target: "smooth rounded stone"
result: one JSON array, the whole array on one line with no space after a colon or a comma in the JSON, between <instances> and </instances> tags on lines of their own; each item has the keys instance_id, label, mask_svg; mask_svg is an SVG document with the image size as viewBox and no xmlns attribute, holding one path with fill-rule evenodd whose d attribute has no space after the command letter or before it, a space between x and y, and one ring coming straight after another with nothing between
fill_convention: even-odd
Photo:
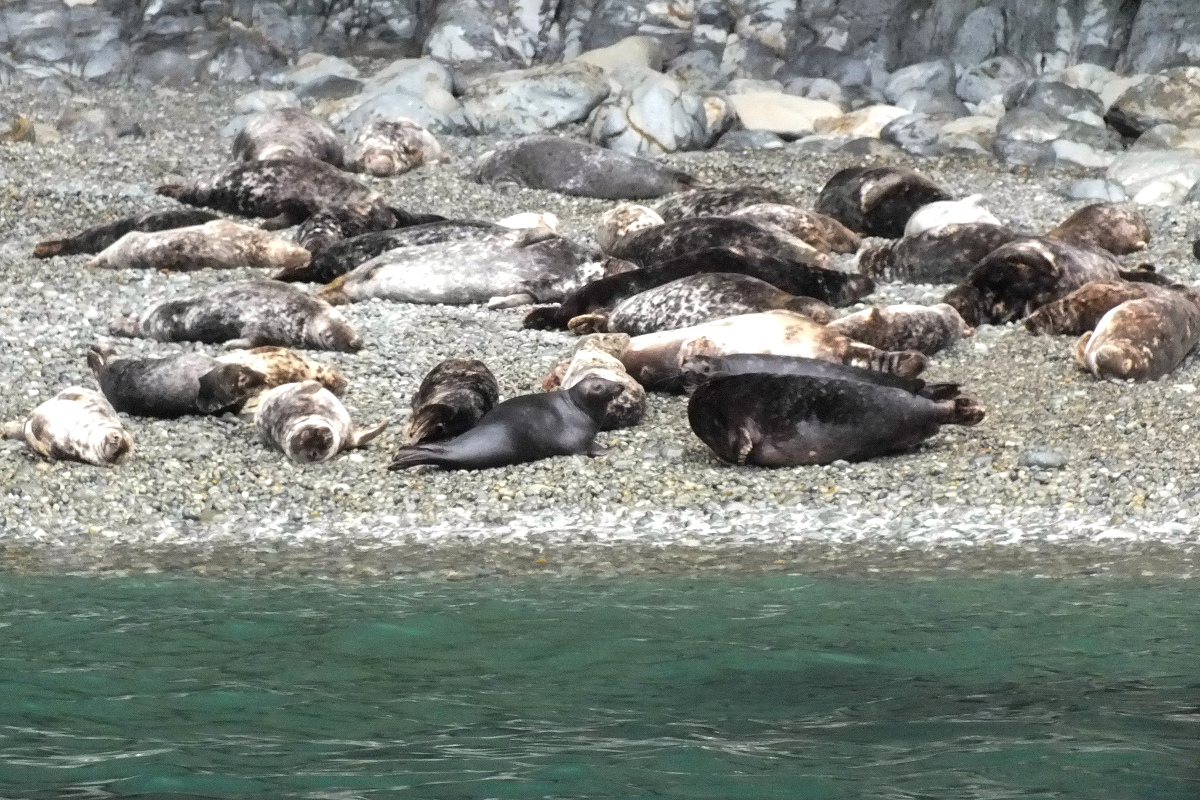
<instances>
[{"instance_id":1,"label":"smooth rounded stone","mask_svg":"<svg viewBox=\"0 0 1200 800\"><path fill-rule=\"evenodd\" d=\"M1124 135L1139 135L1159 124L1170 123L1185 127L1200 127L1200 67L1191 66L1170 69L1158 74L1150 75L1128 89L1113 103L1106 118Z\"/></svg>"},{"instance_id":2,"label":"smooth rounded stone","mask_svg":"<svg viewBox=\"0 0 1200 800\"><path fill-rule=\"evenodd\" d=\"M979 116L968 116L949 121L941 126L940 133L943 137L955 136L968 137L973 139L985 148L990 148L991 143L995 136L999 120L995 117Z\"/></svg>"},{"instance_id":3,"label":"smooth rounded stone","mask_svg":"<svg viewBox=\"0 0 1200 800\"><path fill-rule=\"evenodd\" d=\"M853 86L843 88L843 107L852 111L875 105L890 105L882 90L872 86Z\"/></svg>"},{"instance_id":4,"label":"smooth rounded stone","mask_svg":"<svg viewBox=\"0 0 1200 800\"><path fill-rule=\"evenodd\" d=\"M1200 127L1182 128L1165 122L1143 133L1130 147L1131 150L1184 150L1200 154Z\"/></svg>"},{"instance_id":5,"label":"smooth rounded stone","mask_svg":"<svg viewBox=\"0 0 1200 800\"><path fill-rule=\"evenodd\" d=\"M773 80L764 80L748 78L735 78L727 83L723 91L729 95L763 91L770 92L777 92L784 91L784 87L780 82Z\"/></svg>"},{"instance_id":6,"label":"smooth rounded stone","mask_svg":"<svg viewBox=\"0 0 1200 800\"><path fill-rule=\"evenodd\" d=\"M302 98L320 100L331 99L335 100L344 99L361 93L365 84L360 80L332 74L328 74L296 86L294 91L297 96Z\"/></svg>"},{"instance_id":7,"label":"smooth rounded stone","mask_svg":"<svg viewBox=\"0 0 1200 800\"><path fill-rule=\"evenodd\" d=\"M1052 167L1058 160L1052 143L1047 141L1031 141L1016 139L1005 136L997 136L992 142L992 152L1001 162L1012 165L1045 168Z\"/></svg>"},{"instance_id":8,"label":"smooth rounded stone","mask_svg":"<svg viewBox=\"0 0 1200 800\"><path fill-rule=\"evenodd\" d=\"M1118 76L1112 70L1100 65L1091 63L1080 63L1065 68L1053 74L1052 79L1076 88L1089 90L1099 96L1103 96L1104 89Z\"/></svg>"},{"instance_id":9,"label":"smooth rounded stone","mask_svg":"<svg viewBox=\"0 0 1200 800\"><path fill-rule=\"evenodd\" d=\"M1018 107L1008 112L997 124L996 133L997 137L1033 143L1049 142L1059 139L1084 143L1096 148L1116 150L1120 148L1120 141L1113 132L1084 123L1073 121L1043 110Z\"/></svg>"},{"instance_id":10,"label":"smooth rounded stone","mask_svg":"<svg viewBox=\"0 0 1200 800\"><path fill-rule=\"evenodd\" d=\"M711 140L704 100L698 95L688 91L674 78L644 69L636 83L602 104L594 113L590 136L594 143L621 152L640 155L704 149Z\"/></svg>"},{"instance_id":11,"label":"smooth rounded stone","mask_svg":"<svg viewBox=\"0 0 1200 800\"><path fill-rule=\"evenodd\" d=\"M884 89L885 94L890 102L899 106L900 98L913 91L939 92L949 94L953 93L956 81L956 71L953 62L946 59L939 59L910 65L897 70L890 77Z\"/></svg>"},{"instance_id":12,"label":"smooth rounded stone","mask_svg":"<svg viewBox=\"0 0 1200 800\"><path fill-rule=\"evenodd\" d=\"M970 109L952 93L943 91L912 90L899 97L896 101L895 105L912 113L924 114L931 117L956 118L971 115Z\"/></svg>"},{"instance_id":13,"label":"smooth rounded stone","mask_svg":"<svg viewBox=\"0 0 1200 800\"><path fill-rule=\"evenodd\" d=\"M73 109L63 113L56 122L55 127L59 133L83 138L112 137L116 136L118 128L112 112L104 108L95 107L91 108Z\"/></svg>"},{"instance_id":14,"label":"smooth rounded stone","mask_svg":"<svg viewBox=\"0 0 1200 800\"><path fill-rule=\"evenodd\" d=\"M800 77L790 81L783 90L788 94L818 100L824 100L834 103L844 110L848 110L849 104L844 91L839 85L828 79ZM728 91L733 94L731 87Z\"/></svg>"},{"instance_id":15,"label":"smooth rounded stone","mask_svg":"<svg viewBox=\"0 0 1200 800\"><path fill-rule=\"evenodd\" d=\"M576 56L575 61L595 66L609 73L622 67L633 66L658 71L663 70L663 47L656 39L648 36L635 35L627 37L611 45L586 51Z\"/></svg>"},{"instance_id":16,"label":"smooth rounded stone","mask_svg":"<svg viewBox=\"0 0 1200 800\"><path fill-rule=\"evenodd\" d=\"M784 147L785 143L783 139L775 134L765 131L731 130L721 136L714 148L721 150L776 149Z\"/></svg>"},{"instance_id":17,"label":"smooth rounded stone","mask_svg":"<svg viewBox=\"0 0 1200 800\"><path fill-rule=\"evenodd\" d=\"M1090 124L1098 124L1103 127L1104 105L1099 96L1091 91L1070 86L1062 82L1043 80L1037 80L1014 84L1004 93L1005 105L1010 109L1019 108L1033 109L1074 120L1091 120Z\"/></svg>"},{"instance_id":18,"label":"smooth rounded stone","mask_svg":"<svg viewBox=\"0 0 1200 800\"><path fill-rule=\"evenodd\" d=\"M828 79L841 87L872 85L873 75L870 67L865 61L853 57L844 52L825 46L817 45L804 48L786 65L779 71L782 76Z\"/></svg>"},{"instance_id":19,"label":"smooth rounded stone","mask_svg":"<svg viewBox=\"0 0 1200 800\"><path fill-rule=\"evenodd\" d=\"M1021 453L1018 459L1018 466L1022 467L1046 469L1058 469L1067 465L1069 459L1065 453L1045 447L1035 447Z\"/></svg>"},{"instance_id":20,"label":"smooth rounded stone","mask_svg":"<svg viewBox=\"0 0 1200 800\"><path fill-rule=\"evenodd\" d=\"M907 110L895 106L883 105L874 105L849 113L837 118L820 120L814 125L817 133L845 136L853 138L864 137L879 137L883 129L890 123L909 114Z\"/></svg>"},{"instance_id":21,"label":"smooth rounded stone","mask_svg":"<svg viewBox=\"0 0 1200 800\"><path fill-rule=\"evenodd\" d=\"M666 73L677 80L690 91L701 91L716 88L722 81L722 76L719 59L709 50L696 50L680 55L668 63Z\"/></svg>"},{"instance_id":22,"label":"smooth rounded stone","mask_svg":"<svg viewBox=\"0 0 1200 800\"><path fill-rule=\"evenodd\" d=\"M1110 151L1099 150L1089 145L1064 139L1052 141L1051 145L1055 154L1056 164L1071 164L1087 168L1105 168L1111 165L1116 158L1116 154Z\"/></svg>"},{"instance_id":23,"label":"smooth rounded stone","mask_svg":"<svg viewBox=\"0 0 1200 800\"><path fill-rule=\"evenodd\" d=\"M403 93L424 99L431 87L436 87L446 93L452 93L454 88L453 76L447 67L430 58L408 58L395 60L381 69L365 81L364 92L371 93L376 92Z\"/></svg>"},{"instance_id":24,"label":"smooth rounded stone","mask_svg":"<svg viewBox=\"0 0 1200 800\"><path fill-rule=\"evenodd\" d=\"M939 152L946 155L965 156L987 158L991 159L994 155L991 148L992 137L987 137L986 144L979 139L967 135L943 133L939 135L938 146Z\"/></svg>"},{"instance_id":25,"label":"smooth rounded stone","mask_svg":"<svg viewBox=\"0 0 1200 800\"><path fill-rule=\"evenodd\" d=\"M600 68L585 63L571 62L496 73L471 82L465 87L461 98L469 125L478 133L517 135L544 132L571 123L583 121L610 93L610 83Z\"/></svg>"},{"instance_id":26,"label":"smooth rounded stone","mask_svg":"<svg viewBox=\"0 0 1200 800\"><path fill-rule=\"evenodd\" d=\"M289 90L256 90L243 95L235 101L233 109L236 114L248 116L282 108L301 108L301 102L295 93Z\"/></svg>"},{"instance_id":27,"label":"smooth rounded stone","mask_svg":"<svg viewBox=\"0 0 1200 800\"><path fill-rule=\"evenodd\" d=\"M998 94L1003 94L1009 87L1030 77L1033 73L1032 66L1023 59L1013 56L994 56L967 67L955 86L955 92L961 100L971 103L980 103Z\"/></svg>"},{"instance_id":28,"label":"smooth rounded stone","mask_svg":"<svg viewBox=\"0 0 1200 800\"><path fill-rule=\"evenodd\" d=\"M815 132L815 125L818 120L840 117L842 113L840 106L824 101L797 97L779 92L755 92L728 97L745 129L768 131L782 136L801 137Z\"/></svg>"},{"instance_id":29,"label":"smooth rounded stone","mask_svg":"<svg viewBox=\"0 0 1200 800\"><path fill-rule=\"evenodd\" d=\"M892 143L884 141L879 138L863 137L846 141L837 152L862 158L895 159L903 157L904 151Z\"/></svg>"},{"instance_id":30,"label":"smooth rounded stone","mask_svg":"<svg viewBox=\"0 0 1200 800\"><path fill-rule=\"evenodd\" d=\"M1066 196L1073 199L1082 200L1091 200L1113 202L1122 202L1129 199L1123 187L1113 182L1101 179L1082 179L1073 182L1067 187Z\"/></svg>"},{"instance_id":31,"label":"smooth rounded stone","mask_svg":"<svg viewBox=\"0 0 1200 800\"><path fill-rule=\"evenodd\" d=\"M882 128L879 136L880 140L894 145L908 153L921 156L931 156L939 152L940 127L937 123L924 114L908 114L892 121Z\"/></svg>"},{"instance_id":32,"label":"smooth rounded stone","mask_svg":"<svg viewBox=\"0 0 1200 800\"><path fill-rule=\"evenodd\" d=\"M1200 155L1183 151L1129 151L1118 155L1107 171L1106 178L1121 186L1135 202L1156 205L1172 205L1181 202L1200 179Z\"/></svg>"},{"instance_id":33,"label":"smooth rounded stone","mask_svg":"<svg viewBox=\"0 0 1200 800\"><path fill-rule=\"evenodd\" d=\"M1192 204L1200 204L1200 180L1192 186L1192 187L1184 198L1182 202ZM1195 253L1197 253L1197 258L1200 258L1200 238L1196 243Z\"/></svg>"},{"instance_id":34,"label":"smooth rounded stone","mask_svg":"<svg viewBox=\"0 0 1200 800\"><path fill-rule=\"evenodd\" d=\"M290 69L268 76L264 80L271 85L283 87L292 87L307 83L320 78L331 75L355 79L359 77L359 70L348 62L335 56L310 52L298 57L294 65Z\"/></svg>"},{"instance_id":35,"label":"smooth rounded stone","mask_svg":"<svg viewBox=\"0 0 1200 800\"><path fill-rule=\"evenodd\" d=\"M355 132L372 119L396 120L400 118L409 118L433 133L453 133L463 131L467 121L459 115L458 119L431 107L422 100L407 94L388 93L372 96L355 105L349 113L329 115L330 122L339 130L348 134ZM348 100L356 102L356 97Z\"/></svg>"},{"instance_id":36,"label":"smooth rounded stone","mask_svg":"<svg viewBox=\"0 0 1200 800\"><path fill-rule=\"evenodd\" d=\"M797 152L818 155L826 155L838 152L851 141L846 137L842 136L819 134L813 134L796 140L787 144L786 149Z\"/></svg>"},{"instance_id":37,"label":"smooth rounded stone","mask_svg":"<svg viewBox=\"0 0 1200 800\"><path fill-rule=\"evenodd\" d=\"M190 58L187 53L179 49L167 48L136 60L135 77L156 85L177 88L186 88L194 83L201 67L200 63Z\"/></svg>"},{"instance_id":38,"label":"smooth rounded stone","mask_svg":"<svg viewBox=\"0 0 1200 800\"><path fill-rule=\"evenodd\" d=\"M999 8L992 6L985 6L972 10L963 20L954 36L954 41L949 54L954 62L961 65L976 65L1002 49L1005 43L1005 32L1006 26L1004 12Z\"/></svg>"}]
</instances>

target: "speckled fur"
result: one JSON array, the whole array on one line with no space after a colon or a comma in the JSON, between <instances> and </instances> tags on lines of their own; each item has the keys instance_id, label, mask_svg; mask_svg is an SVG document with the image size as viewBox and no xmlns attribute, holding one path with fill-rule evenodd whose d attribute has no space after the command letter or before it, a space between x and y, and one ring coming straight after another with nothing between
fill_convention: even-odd
<instances>
[{"instance_id":1,"label":"speckled fur","mask_svg":"<svg viewBox=\"0 0 1200 800\"><path fill-rule=\"evenodd\" d=\"M1046 304L1025 319L1025 328L1035 334L1080 335L1095 328L1100 319L1112 309L1128 300L1139 299L1165 290L1152 284L1140 282L1114 281L1098 281L1088 283L1059 300Z\"/></svg>"},{"instance_id":2,"label":"speckled fur","mask_svg":"<svg viewBox=\"0 0 1200 800\"><path fill-rule=\"evenodd\" d=\"M23 439L30 450L41 457L51 460L74 460L101 466L117 464L126 459L133 448L132 436L125 430L114 409L100 392L80 387L69 387L35 408L25 420L6 424L3 428L4 438Z\"/></svg>"},{"instance_id":3,"label":"speckled fur","mask_svg":"<svg viewBox=\"0 0 1200 800\"><path fill-rule=\"evenodd\" d=\"M222 219L195 226L150 233L130 232L87 262L86 267L122 269L161 269L177 271L204 269L226 269L243 267L273 269L300 269L309 263L310 255L308 251L269 232Z\"/></svg>"},{"instance_id":4,"label":"speckled fur","mask_svg":"<svg viewBox=\"0 0 1200 800\"><path fill-rule=\"evenodd\" d=\"M953 307L944 303L931 306L904 304L873 307L847 316L829 323L828 328L857 341L885 350L913 350L932 355L963 338L973 335L974 331Z\"/></svg>"},{"instance_id":5,"label":"speckled fur","mask_svg":"<svg viewBox=\"0 0 1200 800\"><path fill-rule=\"evenodd\" d=\"M415 444L452 438L473 427L499 401L499 387L495 377L482 361L475 359L449 358L439 363L426 375L412 399L412 413L404 428L401 439L406 444Z\"/></svg>"},{"instance_id":6,"label":"speckled fur","mask_svg":"<svg viewBox=\"0 0 1200 800\"><path fill-rule=\"evenodd\" d=\"M964 279L981 260L1003 245L1024 237L1004 227L983 223L944 226L910 237L873 244L863 248L858 259L858 269L864 274L880 280L914 283L956 283Z\"/></svg>"},{"instance_id":7,"label":"speckled fur","mask_svg":"<svg viewBox=\"0 0 1200 800\"><path fill-rule=\"evenodd\" d=\"M653 205L652 209L666 221L672 221L701 216L722 216L747 207L765 203L783 204L788 202L781 192L762 186L736 185L723 187L704 187L678 193L664 199Z\"/></svg>"},{"instance_id":8,"label":"speckled fur","mask_svg":"<svg viewBox=\"0 0 1200 800\"><path fill-rule=\"evenodd\" d=\"M286 158L302 158L320 160L340 169L345 162L342 141L326 122L301 109L282 108L255 114L234 138L232 145L232 156L235 161L249 161Z\"/></svg>"},{"instance_id":9,"label":"speckled fur","mask_svg":"<svg viewBox=\"0 0 1200 800\"><path fill-rule=\"evenodd\" d=\"M343 372L335 366L311 359L302 353L285 347L266 346L232 351L218 356L217 360L223 363L242 365L263 375L265 380L264 390L288 383L295 383L312 380L316 381L335 395L341 396L347 388L347 380Z\"/></svg>"},{"instance_id":10,"label":"speckled fur","mask_svg":"<svg viewBox=\"0 0 1200 800\"><path fill-rule=\"evenodd\" d=\"M626 202L619 204L601 215L596 226L596 238L601 250L608 252L613 245L627 235L664 224L663 218L650 208L644 205Z\"/></svg>"},{"instance_id":11,"label":"speckled fur","mask_svg":"<svg viewBox=\"0 0 1200 800\"><path fill-rule=\"evenodd\" d=\"M33 254L35 258L45 258L57 255L94 254L102 251L130 232L137 231L148 233L204 224L220 218L216 214L202 209L184 208L174 208L164 211L157 211L126 218L88 228L72 236L42 241L36 246Z\"/></svg>"},{"instance_id":12,"label":"speckled fur","mask_svg":"<svg viewBox=\"0 0 1200 800\"><path fill-rule=\"evenodd\" d=\"M620 384L623 388L620 394L609 401L600 424L600 430L613 430L638 425L645 413L647 400L645 388L628 374L618 356L628 346L629 336L624 336L624 345L614 349L614 337L601 334L584 338L570 360L564 362L554 369L542 383L543 390L569 389L588 377L594 377Z\"/></svg>"},{"instance_id":13,"label":"speckled fur","mask_svg":"<svg viewBox=\"0 0 1200 800\"><path fill-rule=\"evenodd\" d=\"M751 248L782 258L794 260L817 267L828 268L832 265L829 257L801 240L775 227L764 227L749 220L730 217L710 216L679 220L633 232L613 243L608 250L609 255L641 265L653 265L698 251L719 247L741 252Z\"/></svg>"},{"instance_id":14,"label":"speckled fur","mask_svg":"<svg viewBox=\"0 0 1200 800\"><path fill-rule=\"evenodd\" d=\"M1100 379L1145 381L1159 379L1175 369L1200 340L1200 308L1182 292L1163 291L1150 296L1127 301L1107 312L1092 332L1085 333L1076 344L1075 355L1079 364Z\"/></svg>"},{"instance_id":15,"label":"speckled fur","mask_svg":"<svg viewBox=\"0 0 1200 800\"><path fill-rule=\"evenodd\" d=\"M951 199L950 195L933 181L915 171L900 167L849 167L833 175L821 190L815 207L815 211L834 218L850 229L861 234L889 238L900 238L910 217L921 207L930 203Z\"/></svg>"},{"instance_id":16,"label":"speckled fur","mask_svg":"<svg viewBox=\"0 0 1200 800\"><path fill-rule=\"evenodd\" d=\"M255 418L255 429L260 439L269 446L284 453L291 460L298 463L312 463L330 460L341 452L362 447L381 434L387 424L386 420L368 429L360 430L355 428L347 410L335 396L314 380L300 383L289 383L270 390L260 400Z\"/></svg>"},{"instance_id":17,"label":"speckled fur","mask_svg":"<svg viewBox=\"0 0 1200 800\"><path fill-rule=\"evenodd\" d=\"M819 251L827 253L853 253L859 249L861 241L858 235L831 217L793 205L764 203L749 206L730 212L729 217L747 219L761 225L773 225L800 239Z\"/></svg>"},{"instance_id":18,"label":"speckled fur","mask_svg":"<svg viewBox=\"0 0 1200 800\"><path fill-rule=\"evenodd\" d=\"M376 118L367 122L352 139L347 151L347 163L350 170L357 172L364 172L380 177L401 174L420 166L436 162L442 158L442 150L436 139L430 132L413 120L405 118L387 119Z\"/></svg>"},{"instance_id":19,"label":"speckled fur","mask_svg":"<svg viewBox=\"0 0 1200 800\"><path fill-rule=\"evenodd\" d=\"M1135 207L1104 202L1083 206L1068 217L1046 235L1072 244L1095 247L1120 256L1145 250L1149 243L1152 234L1145 216Z\"/></svg>"}]
</instances>

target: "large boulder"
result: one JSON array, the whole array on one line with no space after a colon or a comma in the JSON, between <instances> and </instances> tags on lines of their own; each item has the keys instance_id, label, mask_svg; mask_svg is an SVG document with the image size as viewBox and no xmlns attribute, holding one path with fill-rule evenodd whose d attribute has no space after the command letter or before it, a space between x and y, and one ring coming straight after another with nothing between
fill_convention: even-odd
<instances>
[{"instance_id":1,"label":"large boulder","mask_svg":"<svg viewBox=\"0 0 1200 800\"><path fill-rule=\"evenodd\" d=\"M566 124L583 121L610 93L610 84L600 67L578 62L569 62L497 73L472 81L465 86L461 99L470 125L476 132L506 135L521 135L551 130Z\"/></svg>"},{"instance_id":2,"label":"large boulder","mask_svg":"<svg viewBox=\"0 0 1200 800\"><path fill-rule=\"evenodd\" d=\"M1010 56L996 56L972 65L965 70L956 85L956 92L959 98L966 102L977 104L1006 91L1010 86L1028 78L1033 72L1032 67L1022 59Z\"/></svg>"},{"instance_id":3,"label":"large boulder","mask_svg":"<svg viewBox=\"0 0 1200 800\"><path fill-rule=\"evenodd\" d=\"M1200 180L1200 155L1187 152L1171 151L1129 151L1120 155L1107 170L1107 178L1122 187L1135 202L1157 205L1172 205L1181 202Z\"/></svg>"},{"instance_id":4,"label":"large boulder","mask_svg":"<svg viewBox=\"0 0 1200 800\"><path fill-rule=\"evenodd\" d=\"M842 113L841 107L827 101L806 99L776 92L752 92L746 94L730 95L729 100L745 129L767 131L788 137L797 138L814 133L817 121L840 117Z\"/></svg>"},{"instance_id":5,"label":"large boulder","mask_svg":"<svg viewBox=\"0 0 1200 800\"><path fill-rule=\"evenodd\" d=\"M655 154L706 148L722 131L710 131L705 111L704 98L687 90L674 78L645 69L630 68L615 73L625 87L601 105L592 117L591 140L607 148L631 154Z\"/></svg>"},{"instance_id":6,"label":"large boulder","mask_svg":"<svg viewBox=\"0 0 1200 800\"><path fill-rule=\"evenodd\" d=\"M1107 118L1118 130L1127 135L1138 135L1160 124L1168 123L1186 127L1200 126L1200 67L1180 67L1147 77L1125 91L1109 109Z\"/></svg>"}]
</instances>

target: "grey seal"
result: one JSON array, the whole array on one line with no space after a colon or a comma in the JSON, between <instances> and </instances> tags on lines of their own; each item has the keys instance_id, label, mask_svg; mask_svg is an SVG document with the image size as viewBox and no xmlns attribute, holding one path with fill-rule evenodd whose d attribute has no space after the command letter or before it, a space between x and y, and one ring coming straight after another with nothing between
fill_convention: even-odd
<instances>
[{"instance_id":1,"label":"grey seal","mask_svg":"<svg viewBox=\"0 0 1200 800\"><path fill-rule=\"evenodd\" d=\"M858 268L861 273L882 281L941 284L961 282L979 262L1001 246L1025 237L1004 227L985 223L951 224L925 231L915 236L874 244L864 248L859 255Z\"/></svg>"},{"instance_id":2,"label":"grey seal","mask_svg":"<svg viewBox=\"0 0 1200 800\"><path fill-rule=\"evenodd\" d=\"M828 328L852 339L885 350L913 350L932 355L963 338L973 335L974 331L962 318L958 311L948 304L943 303L932 306L905 304L873 307L841 318L828 324Z\"/></svg>"},{"instance_id":3,"label":"grey seal","mask_svg":"<svg viewBox=\"0 0 1200 800\"><path fill-rule=\"evenodd\" d=\"M751 374L794 375L864 382L903 390L909 393L936 400L958 395L958 384L946 383L928 384L919 378L902 376L824 360L797 356L750 353L735 353L721 356L692 355L682 360L681 369L685 388L692 390L706 381L725 376Z\"/></svg>"},{"instance_id":4,"label":"grey seal","mask_svg":"<svg viewBox=\"0 0 1200 800\"><path fill-rule=\"evenodd\" d=\"M23 439L29 449L38 455L50 460L74 460L101 466L117 464L126 459L133 447L133 438L124 428L111 405L100 392L80 387L70 387L36 407L26 419L5 424L2 431L4 438Z\"/></svg>"},{"instance_id":5,"label":"grey seal","mask_svg":"<svg viewBox=\"0 0 1200 800\"><path fill-rule=\"evenodd\" d=\"M1135 207L1107 202L1099 202L1082 207L1073 213L1045 235L1077 245L1095 247L1117 255L1125 255L1145 250L1151 238L1150 228L1144 215Z\"/></svg>"},{"instance_id":6,"label":"grey seal","mask_svg":"<svg viewBox=\"0 0 1200 800\"><path fill-rule=\"evenodd\" d=\"M199 225L149 233L135 231L126 234L86 263L88 268L131 269L159 269L177 271L188 271L202 269L227 269L244 267L287 270L304 268L310 261L309 251L270 232L221 219Z\"/></svg>"},{"instance_id":7,"label":"grey seal","mask_svg":"<svg viewBox=\"0 0 1200 800\"><path fill-rule=\"evenodd\" d=\"M423 379L411 402L412 413L403 430L403 439L409 444L418 444L455 437L474 426L499 401L499 388L497 380L484 363L477 359L449 358L436 365Z\"/></svg>"},{"instance_id":8,"label":"grey seal","mask_svg":"<svg viewBox=\"0 0 1200 800\"><path fill-rule=\"evenodd\" d=\"M630 336L622 334L595 334L582 338L571 359L556 366L544 380L542 386L543 392L570 388L590 377L598 378L621 384L623 390L608 402L600 422L600 430L605 431L636 426L640 422L646 412L647 398L645 389L627 373L619 357L630 341Z\"/></svg>"},{"instance_id":9,"label":"grey seal","mask_svg":"<svg viewBox=\"0 0 1200 800\"><path fill-rule=\"evenodd\" d=\"M282 452L291 460L298 463L311 463L327 461L344 451L363 447L382 433L388 424L386 420L367 429L357 429L353 424L348 412L336 396L314 380L275 387L261 397L255 417L255 429L260 439L269 446Z\"/></svg>"},{"instance_id":10,"label":"grey seal","mask_svg":"<svg viewBox=\"0 0 1200 800\"><path fill-rule=\"evenodd\" d=\"M347 150L347 166L351 171L364 172L379 177L401 174L425 164L435 163L442 159L442 150L434 135L416 122L407 118L386 119L376 117L366 122L353 137Z\"/></svg>"},{"instance_id":11,"label":"grey seal","mask_svg":"<svg viewBox=\"0 0 1200 800\"><path fill-rule=\"evenodd\" d=\"M43 241L37 244L33 254L35 258L46 258L58 255L89 254L99 253L130 232L137 231L148 233L203 224L221 218L216 214L203 209L175 208L162 211L151 212L90 227L75 235Z\"/></svg>"},{"instance_id":12,"label":"grey seal","mask_svg":"<svg viewBox=\"0 0 1200 800\"><path fill-rule=\"evenodd\" d=\"M318 160L339 168L344 166L344 153L341 141L328 123L299 108L281 108L254 114L233 139L232 156L235 161L251 161L284 158L304 158Z\"/></svg>"},{"instance_id":13,"label":"grey seal","mask_svg":"<svg viewBox=\"0 0 1200 800\"><path fill-rule=\"evenodd\" d=\"M263 375L265 379L265 388L273 388L280 385L315 380L335 395L342 395L347 387L347 380L342 371L335 366L314 360L301 353L286 347L264 346L250 349L240 349L221 354L215 358L223 364L236 364L250 369Z\"/></svg>"},{"instance_id":14,"label":"grey seal","mask_svg":"<svg viewBox=\"0 0 1200 800\"><path fill-rule=\"evenodd\" d=\"M745 185L697 188L671 195L654 204L651 208L666 222L701 216L722 216L746 207L765 203L784 204L788 202L785 196L777 190L765 186Z\"/></svg>"},{"instance_id":15,"label":"grey seal","mask_svg":"<svg viewBox=\"0 0 1200 800\"><path fill-rule=\"evenodd\" d=\"M719 248L741 251L752 248L780 258L785 258L823 268L830 268L829 258L801 240L774 226L763 226L749 220L730 217L710 216L683 219L634 231L615 241L607 250L608 255L642 266L651 266L698 251Z\"/></svg>"},{"instance_id":16,"label":"grey seal","mask_svg":"<svg viewBox=\"0 0 1200 800\"><path fill-rule=\"evenodd\" d=\"M913 170L899 167L849 167L834 174L821 190L815 207L815 211L834 218L853 231L863 234L893 239L902 237L908 220L920 208L930 203L952 199L948 192L930 179Z\"/></svg>"}]
</instances>

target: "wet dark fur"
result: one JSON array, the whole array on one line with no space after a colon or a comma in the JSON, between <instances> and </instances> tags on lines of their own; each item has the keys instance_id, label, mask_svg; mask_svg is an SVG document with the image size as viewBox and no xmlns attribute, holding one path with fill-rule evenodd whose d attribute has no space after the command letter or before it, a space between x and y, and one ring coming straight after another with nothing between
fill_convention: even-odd
<instances>
[{"instance_id":1,"label":"wet dark fur","mask_svg":"<svg viewBox=\"0 0 1200 800\"><path fill-rule=\"evenodd\" d=\"M749 206L764 203L786 204L788 201L781 192L767 187L757 186L732 186L728 187L710 187L695 189L672 195L653 205L652 209L660 215L665 223L692 217L722 215Z\"/></svg>"},{"instance_id":2,"label":"wet dark fur","mask_svg":"<svg viewBox=\"0 0 1200 800\"><path fill-rule=\"evenodd\" d=\"M751 221L732 217L711 216L683 219L636 231L622 237L610 246L607 255L643 266L651 266L698 251L715 248L725 248L736 251L754 248L778 257L791 257L819 267L814 258L807 253L801 253L776 230L761 226Z\"/></svg>"},{"instance_id":3,"label":"wet dark fur","mask_svg":"<svg viewBox=\"0 0 1200 800\"><path fill-rule=\"evenodd\" d=\"M816 359L793 356L766 354L731 354L724 356L692 356L683 363L682 369L685 386L693 387L719 377L750 374L794 375L864 382L880 386L901 389L909 393L935 400L941 400L958 395L958 385L949 383L927 384L923 380Z\"/></svg>"},{"instance_id":4,"label":"wet dark fur","mask_svg":"<svg viewBox=\"0 0 1200 800\"><path fill-rule=\"evenodd\" d=\"M878 280L935 284L956 283L963 280L980 261L998 248L1023 236L1005 228L988 223L949 224L925 231L918 235L882 243L863 251L859 259L859 271Z\"/></svg>"},{"instance_id":5,"label":"wet dark fur","mask_svg":"<svg viewBox=\"0 0 1200 800\"><path fill-rule=\"evenodd\" d=\"M918 208L929 203L952 199L946 191L926 177L912 170L896 167L850 167L840 171L830 178L821 191L815 206L815 211L834 218L852 230L861 234L891 238L902 238L907 221Z\"/></svg>"},{"instance_id":6,"label":"wet dark fur","mask_svg":"<svg viewBox=\"0 0 1200 800\"><path fill-rule=\"evenodd\" d=\"M439 363L426 376L412 399L412 412L404 431L406 439L411 445L450 438L459 435L472 427L495 406L499 398L499 386L494 376L483 362L475 359L451 358Z\"/></svg>"},{"instance_id":7,"label":"wet dark fur","mask_svg":"<svg viewBox=\"0 0 1200 800\"><path fill-rule=\"evenodd\" d=\"M283 147L289 151L288 157L317 159L339 168L344 167L344 155L342 143L326 122L301 109L291 108L281 108L254 115L234 138L232 145L232 154L235 161L252 161L261 159L269 149ZM282 155L270 155L272 159Z\"/></svg>"},{"instance_id":8,"label":"wet dark fur","mask_svg":"<svg viewBox=\"0 0 1200 800\"><path fill-rule=\"evenodd\" d=\"M267 385L265 376L243 366L223 363L212 357L199 353L189 353L155 358L115 357L111 349L94 345L88 354L88 363L104 395L117 411L147 417L172 418L187 415L219 414L240 411L248 399Z\"/></svg>"},{"instance_id":9,"label":"wet dark fur","mask_svg":"<svg viewBox=\"0 0 1200 800\"><path fill-rule=\"evenodd\" d=\"M127 233L134 231L149 233L198 225L220 218L217 214L201 209L175 208L171 210L152 212L91 227L73 236L43 241L36 246L34 252L34 258L45 258L57 255L96 254L110 246Z\"/></svg>"},{"instance_id":10,"label":"wet dark fur","mask_svg":"<svg viewBox=\"0 0 1200 800\"><path fill-rule=\"evenodd\" d=\"M345 239L369 233L434 222L443 221L439 215L413 215L398 209L372 203L350 202L344 205L330 205L319 210L300 224L296 234L296 242L315 256L319 256L327 249Z\"/></svg>"}]
</instances>

